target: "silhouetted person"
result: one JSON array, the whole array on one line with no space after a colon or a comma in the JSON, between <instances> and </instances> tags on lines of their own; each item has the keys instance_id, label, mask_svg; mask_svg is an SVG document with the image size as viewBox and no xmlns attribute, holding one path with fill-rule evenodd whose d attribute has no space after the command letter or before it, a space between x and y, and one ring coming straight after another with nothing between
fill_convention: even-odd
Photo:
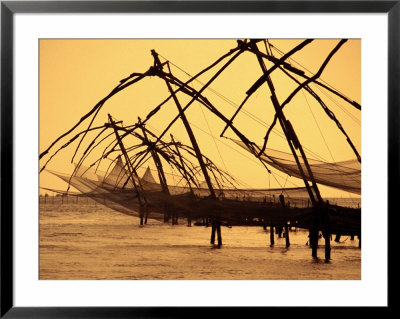
<instances>
[{"instance_id":1,"label":"silhouetted person","mask_svg":"<svg viewBox=\"0 0 400 319\"><path fill-rule=\"evenodd\" d=\"M280 202L283 208L284 206L285 208L285 204L284 195L283 194L280 194L279 197Z\"/></svg>"}]
</instances>

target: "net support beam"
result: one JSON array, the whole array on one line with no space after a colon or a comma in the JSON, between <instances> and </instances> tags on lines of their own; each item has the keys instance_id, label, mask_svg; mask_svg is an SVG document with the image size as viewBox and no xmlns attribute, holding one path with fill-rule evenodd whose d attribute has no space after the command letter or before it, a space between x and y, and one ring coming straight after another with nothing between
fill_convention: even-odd
<instances>
[{"instance_id":1,"label":"net support beam","mask_svg":"<svg viewBox=\"0 0 400 319\"><path fill-rule=\"evenodd\" d=\"M217 198L205 165L202 154L199 147L193 132L188 121L181 105L177 97L168 80L164 79L169 91L172 96L175 103L178 109L181 118L193 147L201 169L209 190L211 199L213 200L217 200ZM215 236L215 229L218 234L218 247L222 246L221 226L219 218L214 216L213 219L214 228L211 237ZM161 72L163 67L155 50L151 50L152 54L154 58L155 65Z\"/></svg>"},{"instance_id":2,"label":"net support beam","mask_svg":"<svg viewBox=\"0 0 400 319\"><path fill-rule=\"evenodd\" d=\"M280 107L278 99L275 93L275 88L269 75L265 78L271 93L271 100L275 110L278 119L286 138L297 165L310 197L312 203L315 208L322 205L322 199L318 187L315 182L310 166L309 166L307 158L291 124L286 119L281 107ZM312 257L317 258L318 236L318 216L313 216L313 224L310 230L310 242L312 250ZM315 196L309 184L296 152L294 148L299 149L310 178L311 178ZM260 66L264 74L267 74L267 69L263 60L259 55L256 55ZM255 52L259 52L257 45L253 42L252 47ZM316 215L317 211L313 214ZM316 195L317 201L315 198Z\"/></svg>"}]
</instances>

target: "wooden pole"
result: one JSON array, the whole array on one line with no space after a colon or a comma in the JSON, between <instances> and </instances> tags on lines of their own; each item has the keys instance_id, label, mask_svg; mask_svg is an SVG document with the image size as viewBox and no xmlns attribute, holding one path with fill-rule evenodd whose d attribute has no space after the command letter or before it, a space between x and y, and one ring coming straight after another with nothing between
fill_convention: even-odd
<instances>
[{"instance_id":1,"label":"wooden pole","mask_svg":"<svg viewBox=\"0 0 400 319\"><path fill-rule=\"evenodd\" d=\"M272 80L268 74L266 81L269 87L271 94L271 100L281 127L284 133L292 153L295 159L296 163L305 185L312 203L315 208L322 205L322 199L317 184L316 184L310 167L307 158L291 124L285 117L276 95ZM313 220L312 230L310 233L310 243L312 250L312 257L317 258L318 236L318 217L314 215ZM262 58L257 54L259 51L256 43L252 43L252 48L256 54L260 66L265 75L267 73L267 69ZM299 150L300 152L309 175L309 179L311 179L314 192L312 191L305 173L297 155L295 148ZM318 202L316 201L315 196L317 197ZM317 214L316 210L313 215Z\"/></svg>"},{"instance_id":2,"label":"wooden pole","mask_svg":"<svg viewBox=\"0 0 400 319\"><path fill-rule=\"evenodd\" d=\"M152 148L150 154L151 152L152 157L158 173L159 179L162 189L163 193L167 196L170 194L162 164L157 152ZM143 133L144 142L148 145L149 148L153 147L151 144L151 142L147 136L146 130L139 116L138 121ZM168 216L166 217L168 214L169 208L168 210L168 205L166 201L164 201L164 206L165 210L164 215L164 222L168 220ZM174 216L172 219L172 223L174 226ZM147 218L146 216L146 222L145 222L147 225Z\"/></svg>"},{"instance_id":3,"label":"wooden pole","mask_svg":"<svg viewBox=\"0 0 400 319\"><path fill-rule=\"evenodd\" d=\"M330 239L330 235L324 237L325 241L325 260L327 261L331 259L331 254Z\"/></svg>"},{"instance_id":4,"label":"wooden pole","mask_svg":"<svg viewBox=\"0 0 400 319\"><path fill-rule=\"evenodd\" d=\"M305 174L293 145L293 136L289 136L287 121L283 112L280 107L271 78L268 76L266 80L270 90L271 94L271 100L278 118L281 127L284 133L297 165L310 198L314 207L316 202L314 195L309 185ZM262 58L258 55L256 55L260 66L263 72L266 73L267 69ZM252 48L257 52L259 51L257 46L255 43Z\"/></svg>"},{"instance_id":5,"label":"wooden pole","mask_svg":"<svg viewBox=\"0 0 400 319\"><path fill-rule=\"evenodd\" d=\"M276 227L278 236L278 238L282 238L282 226L280 225Z\"/></svg>"},{"instance_id":6,"label":"wooden pole","mask_svg":"<svg viewBox=\"0 0 400 319\"><path fill-rule=\"evenodd\" d=\"M313 223L311 227L310 234L310 243L312 251L312 256L313 258L317 258L318 240L318 221L315 220L318 218L318 215L314 213L313 216Z\"/></svg>"},{"instance_id":7,"label":"wooden pole","mask_svg":"<svg viewBox=\"0 0 400 319\"><path fill-rule=\"evenodd\" d=\"M271 224L270 229L270 246L274 246L274 228Z\"/></svg>"},{"instance_id":8,"label":"wooden pole","mask_svg":"<svg viewBox=\"0 0 400 319\"><path fill-rule=\"evenodd\" d=\"M162 163L159 157L157 152L154 150L154 146L150 144L152 143L151 142L147 136L146 130L144 126L141 121L140 117L139 116L138 121L138 122L141 127L143 133L144 141L148 146L150 148L152 148L150 153L151 153L154 162L157 169L158 174L160 182L162 189L165 194L169 195L169 191Z\"/></svg>"},{"instance_id":9,"label":"wooden pole","mask_svg":"<svg viewBox=\"0 0 400 319\"><path fill-rule=\"evenodd\" d=\"M289 232L289 228L287 224L285 226L285 235L286 247L289 247L290 245Z\"/></svg>"},{"instance_id":10,"label":"wooden pole","mask_svg":"<svg viewBox=\"0 0 400 319\"><path fill-rule=\"evenodd\" d=\"M212 184L205 165L202 154L199 147L193 132L180 103L176 96L176 95L169 82L167 79L164 79L170 93L178 109L182 121L187 132L201 169L209 190L211 199L217 200ZM150 50L154 58L154 64L161 72L163 67L155 50ZM211 236L211 243L215 242L215 231L216 226L214 225ZM212 224L216 223L215 216ZM219 232L221 231L219 228ZM222 245L222 238L221 243Z\"/></svg>"},{"instance_id":11,"label":"wooden pole","mask_svg":"<svg viewBox=\"0 0 400 319\"><path fill-rule=\"evenodd\" d=\"M193 148L194 150L204 177L210 192L211 198L216 199L216 196L210 179L205 165L203 159L201 152L195 137L188 121L179 101L176 96L174 91L171 86L168 80L164 79L166 84L177 107L179 112L181 115L181 119L184 125L187 132ZM155 61L155 65L162 70L162 65L155 50L151 51Z\"/></svg>"},{"instance_id":12,"label":"wooden pole","mask_svg":"<svg viewBox=\"0 0 400 319\"><path fill-rule=\"evenodd\" d=\"M168 213L165 213L164 216L164 223L168 223L169 219L169 217Z\"/></svg>"},{"instance_id":13,"label":"wooden pole","mask_svg":"<svg viewBox=\"0 0 400 319\"><path fill-rule=\"evenodd\" d=\"M170 134L172 143L174 144L175 148L181 163L184 175L183 177L184 177L188 184L189 190L190 188L190 192L193 196L194 193L191 185L190 180L188 176L188 174L185 167L182 156L176 143L174 139L172 134Z\"/></svg>"},{"instance_id":14,"label":"wooden pole","mask_svg":"<svg viewBox=\"0 0 400 319\"><path fill-rule=\"evenodd\" d=\"M116 134L117 141L123 154L124 155L129 174L129 178L130 177L138 197L139 204L140 224L141 225L143 225L143 218L142 213L144 206L147 206L147 201L145 197L142 198L138 188L140 187L142 191L144 191L143 190L140 183L140 179L137 175L136 171L132 169L130 160L124 145L113 120L110 114L108 114L109 120L110 123L114 130L115 136ZM134 174L135 174L138 180L139 186L137 184L134 178Z\"/></svg>"},{"instance_id":15,"label":"wooden pole","mask_svg":"<svg viewBox=\"0 0 400 319\"><path fill-rule=\"evenodd\" d=\"M329 209L330 208L326 207L322 210L321 218L322 217L323 236L325 241L325 261L329 261L331 258L331 248L330 243L331 237L330 222Z\"/></svg>"},{"instance_id":16,"label":"wooden pole","mask_svg":"<svg viewBox=\"0 0 400 319\"><path fill-rule=\"evenodd\" d=\"M217 236L218 242L218 247L221 247L222 245L221 227L221 224L219 220L217 220L216 223Z\"/></svg>"},{"instance_id":17,"label":"wooden pole","mask_svg":"<svg viewBox=\"0 0 400 319\"><path fill-rule=\"evenodd\" d=\"M211 234L211 238L210 242L213 246L215 243L215 231L216 233L215 221L213 221L212 224Z\"/></svg>"}]
</instances>

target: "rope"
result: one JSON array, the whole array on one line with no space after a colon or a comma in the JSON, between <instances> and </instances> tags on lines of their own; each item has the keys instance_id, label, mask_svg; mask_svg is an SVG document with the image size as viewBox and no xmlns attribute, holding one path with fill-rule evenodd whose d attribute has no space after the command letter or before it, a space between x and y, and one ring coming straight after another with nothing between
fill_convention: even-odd
<instances>
[{"instance_id":1,"label":"rope","mask_svg":"<svg viewBox=\"0 0 400 319\"><path fill-rule=\"evenodd\" d=\"M316 86L318 90L322 93L328 98L348 116L349 118L353 120L356 124L361 125L361 121L348 111L347 112L346 108L334 99L324 90L318 86Z\"/></svg>"},{"instance_id":2,"label":"rope","mask_svg":"<svg viewBox=\"0 0 400 319\"><path fill-rule=\"evenodd\" d=\"M244 154L235 149L229 145L219 140L218 141L234 151L238 153L244 157L250 160L261 167L265 167L253 158L248 156L247 156ZM271 174L280 187L281 189L282 187L282 186L280 182L278 181L274 175L276 175L281 178L283 179L283 177L279 174L275 172L276 173L271 173ZM190 125L191 125L201 131L206 134L208 134L209 133L205 131L196 125L190 122L189 121ZM300 187L291 181L289 182L296 187ZM243 184L245 184L249 186L251 185L249 185L243 182Z\"/></svg>"},{"instance_id":3,"label":"rope","mask_svg":"<svg viewBox=\"0 0 400 319\"><path fill-rule=\"evenodd\" d=\"M208 122L203 109L204 108L200 107L202 114L207 126L209 131L209 135L212 137L213 141L218 153L224 167L227 172L228 170L226 166L225 162L223 158L216 142L216 138L215 137L212 133L211 129Z\"/></svg>"},{"instance_id":4,"label":"rope","mask_svg":"<svg viewBox=\"0 0 400 319\"><path fill-rule=\"evenodd\" d=\"M318 128L319 131L326 147L333 161L334 163L335 161L335 160L331 151L327 143L320 127L317 121L313 112L306 96L303 90L302 89L302 93L305 99L309 109L311 113L315 123Z\"/></svg>"},{"instance_id":5,"label":"rope","mask_svg":"<svg viewBox=\"0 0 400 319\"><path fill-rule=\"evenodd\" d=\"M246 111L247 110L242 110L242 114L243 113L263 127L268 129L270 127L268 124L258 117L250 112ZM213 93L226 102L231 106L237 109L239 106L234 102L220 93L210 87L210 86L206 88L206 89ZM160 57L167 61L172 65L185 74L189 77L193 77L190 74L169 60L159 54ZM326 159L315 153L308 148L304 146L303 145L303 149L305 149L308 153L313 155L314 157L326 162L327 162ZM286 137L280 132L275 129L272 129L272 132L281 138L285 140L286 140ZM204 83L197 79L193 80L204 86Z\"/></svg>"},{"instance_id":6,"label":"rope","mask_svg":"<svg viewBox=\"0 0 400 319\"><path fill-rule=\"evenodd\" d=\"M317 84L317 89L325 95L334 103L354 121L358 124L361 125L360 121L350 113L341 105L335 100L326 92L320 88ZM321 78L320 79L321 83L322 82L327 86L336 91L349 100L351 100L351 99L334 87L325 81ZM291 57L287 60L294 63L301 67L307 71L312 75L314 75L314 73L302 65L292 58ZM274 49L282 56L284 55L283 51L280 50L276 47L270 44L270 46Z\"/></svg>"},{"instance_id":7,"label":"rope","mask_svg":"<svg viewBox=\"0 0 400 319\"><path fill-rule=\"evenodd\" d=\"M327 82L325 81L321 78L319 78L321 82L322 82L327 86L336 91L348 99L351 100L351 99L334 87ZM292 58L290 57L287 59L293 62L307 71L312 75L314 75L314 73L305 67L295 60ZM270 44L270 48L271 47L276 50L279 54L284 55L284 52L280 50L274 45Z\"/></svg>"}]
</instances>

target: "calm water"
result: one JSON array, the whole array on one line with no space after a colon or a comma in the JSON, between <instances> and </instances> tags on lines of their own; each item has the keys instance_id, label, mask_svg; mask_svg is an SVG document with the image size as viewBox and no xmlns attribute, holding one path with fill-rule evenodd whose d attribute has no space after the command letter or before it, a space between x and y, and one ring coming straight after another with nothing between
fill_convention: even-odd
<instances>
[{"instance_id":1,"label":"calm water","mask_svg":"<svg viewBox=\"0 0 400 319\"><path fill-rule=\"evenodd\" d=\"M357 280L361 279L361 251L358 247L358 239L352 240L346 236L342 237L340 243L332 242L332 261L326 264L323 260L324 255L323 240L320 239L319 260L312 260L310 248L306 245L308 232L302 230L292 231L290 235L291 247L285 248L285 238L275 238L275 247L269 247L269 234L260 227L222 227L223 248L219 249L211 247L209 243L211 228L200 226L187 227L184 220L179 220L180 224L174 226L151 220L144 227L140 227L138 218L127 216L93 203L52 203L40 204L40 279L71 279L88 280L92 279L141 280L163 279L174 280L225 279L243 280L317 279L346 279Z\"/></svg>"}]
</instances>

